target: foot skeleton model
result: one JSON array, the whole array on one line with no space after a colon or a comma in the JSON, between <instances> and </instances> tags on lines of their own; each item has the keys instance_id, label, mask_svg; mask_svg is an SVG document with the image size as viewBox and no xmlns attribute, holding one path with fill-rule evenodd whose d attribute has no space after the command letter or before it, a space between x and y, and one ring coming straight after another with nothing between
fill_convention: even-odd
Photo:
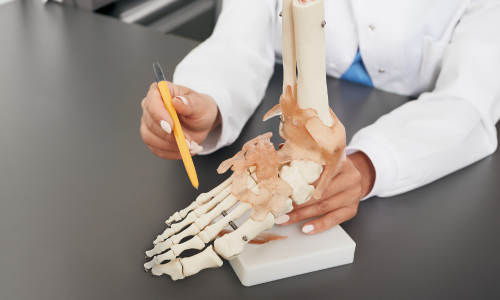
<instances>
[{"instance_id":1,"label":"foot skeleton model","mask_svg":"<svg viewBox=\"0 0 500 300\"><path fill-rule=\"evenodd\" d=\"M273 227L276 218L293 210L293 204L303 204L313 197L319 199L345 159L345 129L328 105L325 68L324 13L323 0L283 0L283 56L284 78L283 93L278 104L264 116L264 121L274 116L281 116L280 135L286 140L277 152L270 140L272 133L263 134L246 143L235 156L221 163L217 172L223 173L230 169L234 172L232 176L210 192L201 194L187 208L175 213L166 221L168 228L153 242L154 248L145 254L152 259L143 266L157 276L168 273L174 281L193 275L206 268L220 267L223 263L220 257L230 260L240 254L248 243L261 244L284 237L263 233ZM205 249L192 257L178 258L185 249ZM251 210L250 218L238 228L233 222ZM225 228L229 226L235 230L228 232ZM213 245L204 246L215 239ZM311 184L318 181L316 188ZM299 71L296 79L296 65ZM181 243L187 237L193 238ZM221 215L221 220L214 221Z\"/></svg>"}]
</instances>

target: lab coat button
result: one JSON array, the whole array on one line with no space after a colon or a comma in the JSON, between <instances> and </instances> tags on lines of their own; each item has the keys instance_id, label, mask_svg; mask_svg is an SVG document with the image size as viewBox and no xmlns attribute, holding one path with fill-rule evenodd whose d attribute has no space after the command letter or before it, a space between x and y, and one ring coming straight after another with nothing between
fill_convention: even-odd
<instances>
[{"instance_id":1,"label":"lab coat button","mask_svg":"<svg viewBox=\"0 0 500 300\"><path fill-rule=\"evenodd\" d=\"M376 27L372 24L371 24L367 27L371 30L374 30L375 28Z\"/></svg>"},{"instance_id":2,"label":"lab coat button","mask_svg":"<svg viewBox=\"0 0 500 300\"><path fill-rule=\"evenodd\" d=\"M383 74L384 72L385 74L385 69L381 68L380 70L379 68L379 73Z\"/></svg>"}]
</instances>

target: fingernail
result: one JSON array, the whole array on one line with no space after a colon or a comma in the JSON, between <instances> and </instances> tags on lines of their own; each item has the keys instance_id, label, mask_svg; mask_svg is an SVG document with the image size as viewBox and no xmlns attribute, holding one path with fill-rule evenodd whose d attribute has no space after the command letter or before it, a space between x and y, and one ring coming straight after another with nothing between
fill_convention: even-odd
<instances>
[{"instance_id":1,"label":"fingernail","mask_svg":"<svg viewBox=\"0 0 500 300\"><path fill-rule=\"evenodd\" d=\"M171 127L169 123L163 120L160 123L161 126L164 131L170 134L172 131Z\"/></svg>"},{"instance_id":2,"label":"fingernail","mask_svg":"<svg viewBox=\"0 0 500 300\"><path fill-rule=\"evenodd\" d=\"M198 146L197 148L190 151L191 154L196 154L200 153L203 149L203 148L202 146Z\"/></svg>"},{"instance_id":3,"label":"fingernail","mask_svg":"<svg viewBox=\"0 0 500 300\"><path fill-rule=\"evenodd\" d=\"M314 230L314 226L312 225L307 225L303 227L302 230L304 233L308 233Z\"/></svg>"},{"instance_id":4,"label":"fingernail","mask_svg":"<svg viewBox=\"0 0 500 300\"><path fill-rule=\"evenodd\" d=\"M186 138L185 140L186 142L189 150L191 150L191 144Z\"/></svg>"},{"instance_id":5,"label":"fingernail","mask_svg":"<svg viewBox=\"0 0 500 300\"><path fill-rule=\"evenodd\" d=\"M288 222L290 219L289 215L285 214L281 216L276 219L275 220L275 224L282 224Z\"/></svg>"},{"instance_id":6,"label":"fingernail","mask_svg":"<svg viewBox=\"0 0 500 300\"><path fill-rule=\"evenodd\" d=\"M193 142L195 141L191 142L190 150L192 150L196 149L199 145L195 142Z\"/></svg>"},{"instance_id":7,"label":"fingernail","mask_svg":"<svg viewBox=\"0 0 500 300\"><path fill-rule=\"evenodd\" d=\"M188 102L186 98L182 96L177 96L176 98L182 99L180 100L182 101L184 105L188 106Z\"/></svg>"}]
</instances>

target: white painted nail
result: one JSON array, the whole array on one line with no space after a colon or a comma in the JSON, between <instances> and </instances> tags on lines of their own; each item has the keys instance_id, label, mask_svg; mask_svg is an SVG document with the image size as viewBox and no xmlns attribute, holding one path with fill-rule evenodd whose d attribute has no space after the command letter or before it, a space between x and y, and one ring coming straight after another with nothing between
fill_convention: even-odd
<instances>
[{"instance_id":1,"label":"white painted nail","mask_svg":"<svg viewBox=\"0 0 500 300\"><path fill-rule=\"evenodd\" d=\"M166 132L170 134L172 131L171 127L169 123L163 120L160 123L162 129Z\"/></svg>"},{"instance_id":2,"label":"white painted nail","mask_svg":"<svg viewBox=\"0 0 500 300\"><path fill-rule=\"evenodd\" d=\"M290 218L289 215L285 214L281 216L276 219L275 220L275 224L282 224L288 222Z\"/></svg>"},{"instance_id":3,"label":"white painted nail","mask_svg":"<svg viewBox=\"0 0 500 300\"><path fill-rule=\"evenodd\" d=\"M308 233L314 230L314 226L312 225L307 225L303 227L302 230L304 233Z\"/></svg>"},{"instance_id":4,"label":"white painted nail","mask_svg":"<svg viewBox=\"0 0 500 300\"><path fill-rule=\"evenodd\" d=\"M186 142L189 150L191 150L191 144L186 138L185 140Z\"/></svg>"},{"instance_id":5,"label":"white painted nail","mask_svg":"<svg viewBox=\"0 0 500 300\"><path fill-rule=\"evenodd\" d=\"M199 146L194 140L193 142L191 142L190 150L194 150L195 149Z\"/></svg>"},{"instance_id":6,"label":"white painted nail","mask_svg":"<svg viewBox=\"0 0 500 300\"><path fill-rule=\"evenodd\" d=\"M179 96L175 97L181 99L181 101L182 101L184 105L188 106L189 105L187 99L185 97L181 96Z\"/></svg>"},{"instance_id":7,"label":"white painted nail","mask_svg":"<svg viewBox=\"0 0 500 300\"><path fill-rule=\"evenodd\" d=\"M200 153L203 149L203 148L202 146L198 146L197 148L190 151L191 154L196 154Z\"/></svg>"}]
</instances>

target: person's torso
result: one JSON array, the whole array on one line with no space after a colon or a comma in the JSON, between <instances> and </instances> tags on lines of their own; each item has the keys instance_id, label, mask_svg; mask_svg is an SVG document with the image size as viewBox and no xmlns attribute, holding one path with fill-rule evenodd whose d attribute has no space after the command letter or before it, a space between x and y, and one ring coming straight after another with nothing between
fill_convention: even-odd
<instances>
[{"instance_id":1,"label":"person's torso","mask_svg":"<svg viewBox=\"0 0 500 300\"><path fill-rule=\"evenodd\" d=\"M375 87L392 92L407 95L417 95L423 92L432 90L440 70L442 59L446 46L450 41L455 27L462 16L471 0L324 0L325 6L326 71L328 75L340 78L351 65L359 48L362 59L368 73ZM276 54L281 55L282 50L281 37L281 18L278 18L275 45ZM277 9L281 12L281 1L278 0Z\"/></svg>"}]
</instances>

